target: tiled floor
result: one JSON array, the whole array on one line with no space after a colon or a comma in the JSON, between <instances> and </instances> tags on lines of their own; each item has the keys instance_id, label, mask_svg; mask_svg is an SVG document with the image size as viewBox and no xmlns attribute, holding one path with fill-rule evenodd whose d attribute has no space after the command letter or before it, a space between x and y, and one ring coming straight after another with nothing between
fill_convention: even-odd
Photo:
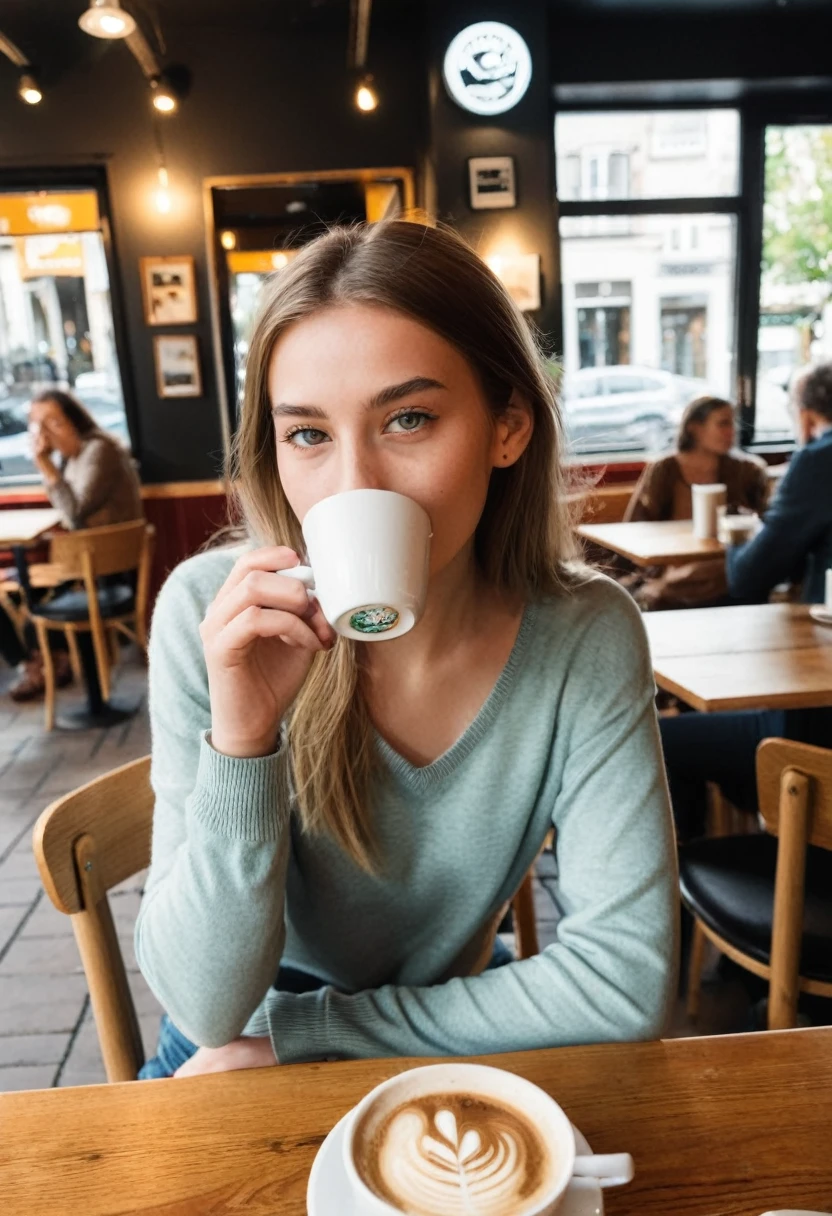
<instances>
[{"instance_id":1,"label":"tiled floor","mask_svg":"<svg viewBox=\"0 0 832 1216\"><path fill-rule=\"evenodd\" d=\"M149 752L149 727L145 706L145 671L136 658L123 660L117 675L116 695L141 706L137 715L126 723L106 731L45 734L41 704L17 708L4 694L12 678L7 670L0 671L0 1091L92 1083L105 1080L86 987L68 917L55 910L41 887L31 849L31 831L40 812L57 796L110 769ZM111 894L111 903L138 1011L146 1051L154 1047L160 1009L137 970L132 947L132 932L140 900L142 875L138 875ZM742 984L718 981L713 972L704 989L699 1034L744 1029L749 1003ZM535 899L541 945L553 940L558 917L553 858L545 854L539 862ZM674 1034L697 1033L687 1022L680 1002ZM74 694L61 692L61 707L67 708Z\"/></svg>"}]
</instances>

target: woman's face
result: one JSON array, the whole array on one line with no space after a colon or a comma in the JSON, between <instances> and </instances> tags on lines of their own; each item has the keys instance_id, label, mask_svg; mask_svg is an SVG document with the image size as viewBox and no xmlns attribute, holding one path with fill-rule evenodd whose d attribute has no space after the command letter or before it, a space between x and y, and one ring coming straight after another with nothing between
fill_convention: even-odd
<instances>
[{"instance_id":1,"label":"woman's face","mask_svg":"<svg viewBox=\"0 0 832 1216\"><path fill-rule=\"evenodd\" d=\"M74 455L79 445L79 437L75 428L54 401L47 399L32 403L29 412L29 422L36 425L51 447L65 457Z\"/></svg>"},{"instance_id":2,"label":"woman's face","mask_svg":"<svg viewBox=\"0 0 832 1216\"><path fill-rule=\"evenodd\" d=\"M429 328L394 311L375 306L358 304L328 308L292 325L277 342L270 365L268 382L275 427L278 471L288 500L299 521L321 499L359 487L391 490L410 497L423 507L432 521L431 575L445 568L470 542L482 513L493 468L506 468L520 457L530 439L532 424L530 408L513 404L500 419L493 418L474 370L458 351Z\"/></svg>"},{"instance_id":3,"label":"woman's face","mask_svg":"<svg viewBox=\"0 0 832 1216\"><path fill-rule=\"evenodd\" d=\"M733 448L736 436L734 414L732 409L728 406L724 406L713 411L704 422L692 424L691 428L698 448L710 454L719 455L725 455Z\"/></svg>"}]
</instances>

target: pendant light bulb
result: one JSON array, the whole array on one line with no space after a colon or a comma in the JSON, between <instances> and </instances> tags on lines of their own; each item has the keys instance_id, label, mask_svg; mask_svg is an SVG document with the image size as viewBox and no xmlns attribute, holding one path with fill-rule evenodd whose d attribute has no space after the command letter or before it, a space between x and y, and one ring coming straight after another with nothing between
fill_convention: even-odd
<instances>
[{"instance_id":1,"label":"pendant light bulb","mask_svg":"<svg viewBox=\"0 0 832 1216\"><path fill-rule=\"evenodd\" d=\"M173 90L158 76L151 79L150 84L152 95L152 104L157 111L164 114L174 113L178 107L178 99Z\"/></svg>"},{"instance_id":2,"label":"pendant light bulb","mask_svg":"<svg viewBox=\"0 0 832 1216\"><path fill-rule=\"evenodd\" d=\"M80 16L78 24L83 31L92 36L104 39L117 39L126 38L136 30L136 20L121 8L119 0L90 0L89 8Z\"/></svg>"},{"instance_id":3,"label":"pendant light bulb","mask_svg":"<svg viewBox=\"0 0 832 1216\"><path fill-rule=\"evenodd\" d=\"M30 72L25 72L21 75L18 87L18 94L23 101L30 105L38 105L42 100L43 96L42 92L34 75Z\"/></svg>"},{"instance_id":4,"label":"pendant light bulb","mask_svg":"<svg viewBox=\"0 0 832 1216\"><path fill-rule=\"evenodd\" d=\"M359 110L366 113L374 111L378 106L378 96L373 84L373 76L368 74L360 80L355 93L355 104Z\"/></svg>"},{"instance_id":5,"label":"pendant light bulb","mask_svg":"<svg viewBox=\"0 0 832 1216\"><path fill-rule=\"evenodd\" d=\"M169 188L169 181L167 169L163 166L158 169L158 189L155 191L153 200L156 210L161 214L169 214L172 209L172 201Z\"/></svg>"}]
</instances>

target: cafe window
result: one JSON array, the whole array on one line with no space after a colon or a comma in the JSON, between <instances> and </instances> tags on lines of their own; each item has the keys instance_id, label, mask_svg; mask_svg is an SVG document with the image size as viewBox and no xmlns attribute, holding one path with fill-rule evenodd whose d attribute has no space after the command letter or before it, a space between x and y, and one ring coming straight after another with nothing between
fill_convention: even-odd
<instances>
[{"instance_id":1,"label":"cafe window","mask_svg":"<svg viewBox=\"0 0 832 1216\"><path fill-rule=\"evenodd\" d=\"M769 125L765 131L765 153L762 258L757 349L755 436L762 441L781 441L793 435L788 390L793 373L805 364L832 359L832 138L831 124Z\"/></svg>"},{"instance_id":2,"label":"cafe window","mask_svg":"<svg viewBox=\"0 0 832 1216\"><path fill-rule=\"evenodd\" d=\"M739 213L739 115L732 110L559 113L555 125L563 315L563 407L571 454L650 454L672 445L685 403L706 392L732 397L736 366L735 292ZM566 177L567 193L560 191L561 173Z\"/></svg>"},{"instance_id":3,"label":"cafe window","mask_svg":"<svg viewBox=\"0 0 832 1216\"><path fill-rule=\"evenodd\" d=\"M0 483L28 480L35 471L28 438L28 405L33 395L51 387L70 391L84 404L99 425L129 445L120 372L115 342L109 278L96 190L0 192Z\"/></svg>"}]
</instances>

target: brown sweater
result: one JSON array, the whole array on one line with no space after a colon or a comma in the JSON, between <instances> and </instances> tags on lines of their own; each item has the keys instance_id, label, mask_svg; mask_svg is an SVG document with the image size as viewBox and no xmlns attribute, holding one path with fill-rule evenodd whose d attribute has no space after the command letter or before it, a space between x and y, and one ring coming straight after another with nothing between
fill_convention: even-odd
<instances>
[{"instance_id":1,"label":"brown sweater","mask_svg":"<svg viewBox=\"0 0 832 1216\"><path fill-rule=\"evenodd\" d=\"M62 513L64 524L70 529L101 526L140 519L144 515L140 494L140 484L131 455L118 441L102 433L93 433L84 441L78 454L65 460L59 481L45 487L50 503Z\"/></svg>"},{"instance_id":2,"label":"brown sweater","mask_svg":"<svg viewBox=\"0 0 832 1216\"><path fill-rule=\"evenodd\" d=\"M678 566L629 572L620 579L630 590L642 608L650 610L699 606L717 603L728 594L724 562L709 560ZM670 455L646 466L625 512L625 522L656 521L692 518L692 490L675 455ZM726 484L728 512L749 509L759 514L765 510L769 488L765 463L752 455L727 455L720 458L718 473L715 482Z\"/></svg>"}]
</instances>

